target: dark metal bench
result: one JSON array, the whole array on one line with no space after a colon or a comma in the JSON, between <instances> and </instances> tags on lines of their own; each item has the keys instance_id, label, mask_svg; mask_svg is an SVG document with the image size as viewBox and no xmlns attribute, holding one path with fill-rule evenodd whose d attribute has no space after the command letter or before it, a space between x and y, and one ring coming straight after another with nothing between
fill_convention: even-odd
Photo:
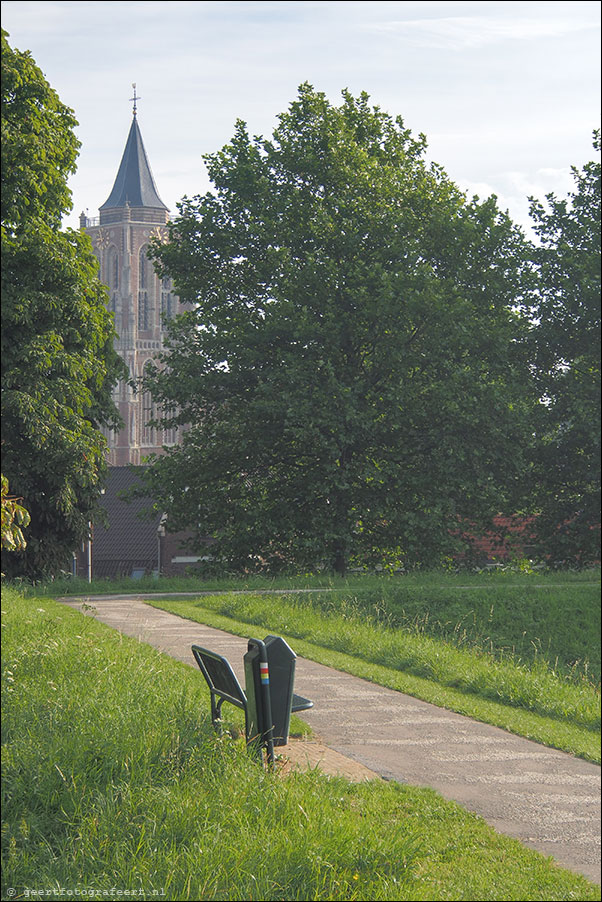
<instances>
[{"instance_id":1,"label":"dark metal bench","mask_svg":"<svg viewBox=\"0 0 602 902\"><path fill-rule=\"evenodd\" d=\"M226 701L244 710L247 718L247 701L246 696L230 664L226 658L200 646L192 645L192 651L195 659L205 678L210 690L211 698L211 716L214 727L219 731L221 724L221 705Z\"/></svg>"},{"instance_id":2,"label":"dark metal bench","mask_svg":"<svg viewBox=\"0 0 602 902\"><path fill-rule=\"evenodd\" d=\"M313 707L313 702L293 692L294 675L296 655L281 637L269 636L264 641L253 639L248 640L248 650L244 657L246 692L241 686L227 658L197 645L192 646L193 655L208 685L211 696L211 717L215 729L221 733L221 710L224 700L242 709L245 715L245 734L248 749L262 759L265 748L269 765L273 764L274 756L273 747L287 744L291 712L306 710Z\"/></svg>"}]
</instances>

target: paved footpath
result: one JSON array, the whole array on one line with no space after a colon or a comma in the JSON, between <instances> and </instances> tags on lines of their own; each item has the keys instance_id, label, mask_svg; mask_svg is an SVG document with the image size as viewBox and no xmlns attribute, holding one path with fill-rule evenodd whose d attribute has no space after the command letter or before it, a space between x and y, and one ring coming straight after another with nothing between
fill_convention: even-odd
<instances>
[{"instance_id":1,"label":"paved footpath","mask_svg":"<svg viewBox=\"0 0 602 902\"><path fill-rule=\"evenodd\" d=\"M600 767L596 765L419 700L299 657L296 663L295 691L314 700L314 708L300 715L343 763L347 758L387 779L434 789L484 818L497 831L517 838L527 846L554 857L559 864L600 883ZM193 642L227 657L243 685L242 661L247 640L145 605L140 598L94 596L86 599L97 619L196 667L190 649ZM82 600L62 599L73 607L82 609ZM259 632L252 626L250 636Z\"/></svg>"}]
</instances>

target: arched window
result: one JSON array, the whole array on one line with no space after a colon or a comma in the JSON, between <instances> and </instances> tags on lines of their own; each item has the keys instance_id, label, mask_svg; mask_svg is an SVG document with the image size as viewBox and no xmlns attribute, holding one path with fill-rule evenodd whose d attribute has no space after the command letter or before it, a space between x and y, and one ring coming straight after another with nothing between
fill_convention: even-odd
<instances>
[{"instance_id":1,"label":"arched window","mask_svg":"<svg viewBox=\"0 0 602 902\"><path fill-rule=\"evenodd\" d=\"M148 245L144 245L139 252L139 268L138 272L139 280L139 290L148 289L148 284L149 274L148 270L150 263L147 256Z\"/></svg>"},{"instance_id":2,"label":"arched window","mask_svg":"<svg viewBox=\"0 0 602 902\"><path fill-rule=\"evenodd\" d=\"M142 411L141 409L142 418L141 423L142 429L141 444L144 446L154 446L157 444L156 429L148 423L157 416L157 409L153 401L150 391L143 391L141 401ZM143 377L148 373L146 364L143 370Z\"/></svg>"},{"instance_id":3,"label":"arched window","mask_svg":"<svg viewBox=\"0 0 602 902\"><path fill-rule=\"evenodd\" d=\"M116 249L113 245L109 250L108 259L108 274L109 288L117 290L119 287L119 257Z\"/></svg>"},{"instance_id":4,"label":"arched window","mask_svg":"<svg viewBox=\"0 0 602 902\"><path fill-rule=\"evenodd\" d=\"M150 329L148 294L146 290L140 290L138 293L138 329L142 331Z\"/></svg>"},{"instance_id":5,"label":"arched window","mask_svg":"<svg viewBox=\"0 0 602 902\"><path fill-rule=\"evenodd\" d=\"M155 295L155 277L152 265L147 255L149 249L148 245L144 245L139 249L138 262L138 326L139 330L147 331L153 328L153 323L156 313L153 308Z\"/></svg>"},{"instance_id":6,"label":"arched window","mask_svg":"<svg viewBox=\"0 0 602 902\"><path fill-rule=\"evenodd\" d=\"M175 445L178 441L178 427L174 425L170 428L163 430L163 444L169 446ZM175 415L175 408L166 408L163 414L168 417Z\"/></svg>"},{"instance_id":7,"label":"arched window","mask_svg":"<svg viewBox=\"0 0 602 902\"><path fill-rule=\"evenodd\" d=\"M163 320L169 320L173 318L174 312L174 301L171 292L163 290L161 294L161 312Z\"/></svg>"}]
</instances>

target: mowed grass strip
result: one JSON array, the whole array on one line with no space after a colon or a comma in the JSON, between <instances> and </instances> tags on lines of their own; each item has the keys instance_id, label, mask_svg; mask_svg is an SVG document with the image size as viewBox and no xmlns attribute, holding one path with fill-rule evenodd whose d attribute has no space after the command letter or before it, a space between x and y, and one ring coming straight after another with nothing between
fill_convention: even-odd
<instances>
[{"instance_id":1,"label":"mowed grass strip","mask_svg":"<svg viewBox=\"0 0 602 902\"><path fill-rule=\"evenodd\" d=\"M511 660L500 660L483 650L458 647L452 643L407 629L388 627L365 618L355 610L326 612L313 602L311 596L230 595L203 596L199 599L151 599L148 603L184 617L244 636L249 635L250 627L280 634L291 642L298 654L414 696L596 762L600 762L600 694L596 687L584 680L575 681L558 674L541 658L529 665Z\"/></svg>"},{"instance_id":2,"label":"mowed grass strip","mask_svg":"<svg viewBox=\"0 0 602 902\"><path fill-rule=\"evenodd\" d=\"M100 899L303 900L523 899L527 900L600 899L599 888L513 840L499 836L481 820L431 791L379 781L357 784L311 772L286 778L265 771L245 754L243 743L217 737L211 729L206 688L197 671L49 599L24 598L8 590L2 600L3 759L2 898L23 898L44 893L46 898Z\"/></svg>"}]
</instances>

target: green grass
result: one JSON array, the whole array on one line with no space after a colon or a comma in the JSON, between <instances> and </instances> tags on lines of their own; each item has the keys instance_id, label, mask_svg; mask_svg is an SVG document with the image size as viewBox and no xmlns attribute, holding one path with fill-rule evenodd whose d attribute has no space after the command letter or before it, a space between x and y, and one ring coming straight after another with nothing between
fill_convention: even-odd
<instances>
[{"instance_id":1,"label":"green grass","mask_svg":"<svg viewBox=\"0 0 602 902\"><path fill-rule=\"evenodd\" d=\"M410 629L394 628L370 618L361 607L342 599L329 601L325 611L320 595L265 595L233 593L203 596L199 599L156 599L147 603L187 618L245 636L261 630L278 633L288 640L298 654L486 722L596 762L600 762L600 694L596 687L582 678L572 679L556 672L540 657L527 664L514 658L502 659L482 648L466 647Z\"/></svg>"},{"instance_id":2,"label":"green grass","mask_svg":"<svg viewBox=\"0 0 602 902\"><path fill-rule=\"evenodd\" d=\"M477 573L430 571L391 576L359 575L343 580L325 575L305 575L275 579L262 577L209 579L183 578L97 580L90 584L82 580L65 579L29 589L36 594L60 595L65 594L153 593L209 591L310 589L317 595L315 601L324 611L352 605L364 612L367 619L445 639L459 645L484 649L501 658L508 656L529 662L537 658L544 659L560 672L595 682L600 682L600 570L575 572L538 572L494 571ZM328 590L320 595L319 588Z\"/></svg>"},{"instance_id":3,"label":"green grass","mask_svg":"<svg viewBox=\"0 0 602 902\"><path fill-rule=\"evenodd\" d=\"M558 673L596 683L600 683L600 582L542 583L519 579L512 582L475 583L462 587L449 583L441 585L392 582L386 586L361 588L355 593L332 592L312 599L321 609L337 611L352 604L367 620L447 640L461 647L487 651L500 660L510 657L515 662L531 663L543 659Z\"/></svg>"},{"instance_id":4,"label":"green grass","mask_svg":"<svg viewBox=\"0 0 602 902\"><path fill-rule=\"evenodd\" d=\"M287 778L264 771L246 755L241 743L213 734L205 685L197 671L47 598L26 598L8 589L3 596L3 747L2 898L17 898L128 899L277 900L301 899L386 900L600 899L599 887L554 865L550 860L493 831L483 821L431 791L377 780L358 785L312 772Z\"/></svg>"},{"instance_id":5,"label":"green grass","mask_svg":"<svg viewBox=\"0 0 602 902\"><path fill-rule=\"evenodd\" d=\"M47 583L38 583L32 586L24 581L14 581L24 593L30 592L35 595L82 594L87 591L97 594L139 590L146 592L223 590L317 588L323 587L340 589L346 592L366 589L377 590L397 585L412 587L480 587L559 585L567 586L587 584L600 585L600 569L555 571L546 569L526 571L512 568L484 570L417 570L401 574L377 573L353 573L343 578L327 572L317 573L300 573L272 577L260 574L200 576L144 577L140 579L125 577L114 579L94 579L90 584L86 579L66 574Z\"/></svg>"},{"instance_id":6,"label":"green grass","mask_svg":"<svg viewBox=\"0 0 602 902\"><path fill-rule=\"evenodd\" d=\"M178 614L248 636L250 624L288 635L297 651L310 658L599 763L600 759L599 719L600 643L600 570L576 572L518 572L514 570L482 572L418 572L402 575L361 575L342 580L323 575L269 580L264 578L199 580L191 578L88 583L68 581L51 584L46 590L98 594L120 591L202 591L221 590L227 597L199 599L198 605L182 601L158 603ZM242 598L229 590L257 589L257 596ZM266 593L285 592L292 587L309 591L275 597Z\"/></svg>"}]
</instances>

